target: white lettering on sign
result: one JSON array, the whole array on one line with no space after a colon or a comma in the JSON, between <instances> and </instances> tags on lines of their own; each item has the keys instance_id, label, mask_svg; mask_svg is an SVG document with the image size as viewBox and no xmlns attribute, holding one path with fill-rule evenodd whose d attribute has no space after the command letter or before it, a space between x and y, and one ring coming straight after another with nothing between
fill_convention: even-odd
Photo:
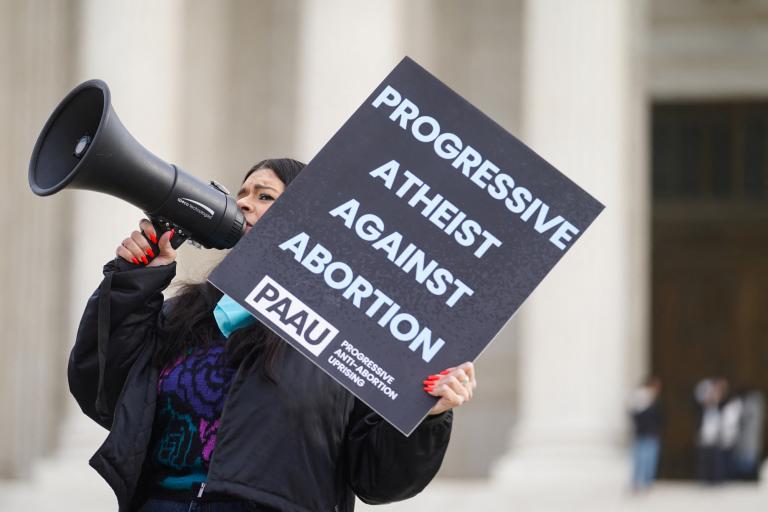
<instances>
[{"instance_id":1,"label":"white lettering on sign","mask_svg":"<svg viewBox=\"0 0 768 512\"><path fill-rule=\"evenodd\" d=\"M534 197L533 192L516 181L511 175L483 156L478 150L467 144L456 134L444 131L437 119L422 112L416 104L391 86L387 84L371 104L374 108L383 110L393 107L388 118L404 130L409 130L414 139L420 142L432 144L434 152L437 156L450 162L452 167L495 200L502 201L507 210L528 224L532 217L535 231L547 237L554 246L564 251L581 230L563 217L552 212L549 205L541 199ZM433 218L429 213L445 200L439 193L431 198L425 198L429 188L406 170L406 180L395 193L401 198L412 189L414 184L418 187L408 204L413 207L420 203L426 205L422 213L442 229L440 217L452 215L446 212L456 207L451 204ZM371 172L371 176L384 178L387 189L392 189L399 164L394 160ZM456 240L464 246L471 246L482 228L475 221L462 224L467 228L461 236L457 235ZM475 254L478 258L492 245L501 246L499 239L486 237L485 243ZM444 230L449 234L456 228L450 226ZM456 218L463 220L464 213L459 211ZM528 165L525 160L519 165Z\"/></svg>"},{"instance_id":2,"label":"white lettering on sign","mask_svg":"<svg viewBox=\"0 0 768 512\"><path fill-rule=\"evenodd\" d=\"M331 216L341 218L344 222L344 226L352 230L363 240L373 242L372 247L376 250L383 251L388 259L408 275L413 271L415 280L420 284L424 284L429 292L435 295L440 296L450 291L446 304L451 308L464 295L470 296L474 295L474 290L457 278L446 268L441 267L437 261L429 258L423 250L410 243L401 250L404 236L397 231L384 235L384 222L380 217L372 213L359 215L360 202L355 199L351 199L330 211Z\"/></svg>"},{"instance_id":3,"label":"white lettering on sign","mask_svg":"<svg viewBox=\"0 0 768 512\"><path fill-rule=\"evenodd\" d=\"M337 329L288 291L268 276L264 276L260 283L247 295L244 301L269 319L292 339L311 352L314 356L319 356L335 337L339 333Z\"/></svg>"},{"instance_id":4,"label":"white lettering on sign","mask_svg":"<svg viewBox=\"0 0 768 512\"><path fill-rule=\"evenodd\" d=\"M421 347L421 358L429 363L446 343L441 337L433 337L431 329L420 324L415 316L400 311L401 307L364 277L355 273L349 265L341 261L335 261L331 252L317 242L309 249L310 238L304 231L279 245L281 250L294 253L294 259L311 272L322 276L326 285L331 288L342 292L342 297L351 301L356 308L365 309L365 315L374 320L378 318L376 324L388 330L395 340L409 342L408 348L415 353ZM449 306L454 306L449 300Z\"/></svg>"}]
</instances>

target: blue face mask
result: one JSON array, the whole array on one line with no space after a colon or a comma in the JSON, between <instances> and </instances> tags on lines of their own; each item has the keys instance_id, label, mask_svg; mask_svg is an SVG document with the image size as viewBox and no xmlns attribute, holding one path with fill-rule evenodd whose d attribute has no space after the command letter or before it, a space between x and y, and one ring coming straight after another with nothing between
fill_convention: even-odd
<instances>
[{"instance_id":1,"label":"blue face mask","mask_svg":"<svg viewBox=\"0 0 768 512\"><path fill-rule=\"evenodd\" d=\"M256 318L239 304L227 295L225 294L217 304L214 310L214 316L219 328L223 335L227 338L236 330L253 324L257 322Z\"/></svg>"}]
</instances>

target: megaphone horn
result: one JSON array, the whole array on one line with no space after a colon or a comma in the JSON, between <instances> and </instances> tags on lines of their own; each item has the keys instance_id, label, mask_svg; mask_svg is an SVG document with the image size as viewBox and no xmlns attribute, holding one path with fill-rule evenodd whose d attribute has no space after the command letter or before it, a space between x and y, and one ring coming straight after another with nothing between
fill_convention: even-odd
<instances>
[{"instance_id":1,"label":"megaphone horn","mask_svg":"<svg viewBox=\"0 0 768 512\"><path fill-rule=\"evenodd\" d=\"M122 199L138 207L146 213L160 232L175 228L179 236L174 235L174 246L178 246L187 236L205 247L222 249L233 247L242 235L245 227L244 218L234 199L225 188L215 182L204 182L181 169L160 159L137 142L125 128L112 108L110 89L102 80L90 80L79 85L62 100L50 116L36 142L29 164L29 183L33 192L40 196L52 195L65 188L90 190L105 193Z\"/></svg>"}]
</instances>

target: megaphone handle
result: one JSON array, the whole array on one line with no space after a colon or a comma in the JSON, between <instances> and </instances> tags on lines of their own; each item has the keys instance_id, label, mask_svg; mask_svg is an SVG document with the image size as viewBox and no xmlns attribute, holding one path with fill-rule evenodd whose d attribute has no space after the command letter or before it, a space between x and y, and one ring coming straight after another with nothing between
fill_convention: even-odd
<instances>
[{"instance_id":1,"label":"megaphone handle","mask_svg":"<svg viewBox=\"0 0 768 512\"><path fill-rule=\"evenodd\" d=\"M175 229L174 235L171 241L171 245L173 249L177 249L191 236L187 231L164 218L148 215L148 216L154 227L158 235L158 239L163 234L171 229Z\"/></svg>"}]
</instances>

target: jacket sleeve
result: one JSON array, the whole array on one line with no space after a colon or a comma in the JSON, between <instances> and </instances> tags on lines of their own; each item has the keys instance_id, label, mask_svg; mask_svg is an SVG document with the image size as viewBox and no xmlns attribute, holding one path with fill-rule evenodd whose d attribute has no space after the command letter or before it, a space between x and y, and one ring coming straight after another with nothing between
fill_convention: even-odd
<instances>
[{"instance_id":1,"label":"jacket sleeve","mask_svg":"<svg viewBox=\"0 0 768 512\"><path fill-rule=\"evenodd\" d=\"M105 428L110 429L115 406L131 366L142 349L154 333L160 318L163 302L162 292L169 284L175 275L175 263L157 267L137 267L118 258L104 265L104 280L88 301L80 322L75 343L71 351L68 366L68 378L70 390L84 413Z\"/></svg>"},{"instance_id":2,"label":"jacket sleeve","mask_svg":"<svg viewBox=\"0 0 768 512\"><path fill-rule=\"evenodd\" d=\"M452 422L452 411L425 418L409 437L405 436L356 398L347 437L347 480L351 488L360 499L369 504L379 504L407 499L421 492L432 479L440 468L450 437Z\"/></svg>"}]
</instances>

